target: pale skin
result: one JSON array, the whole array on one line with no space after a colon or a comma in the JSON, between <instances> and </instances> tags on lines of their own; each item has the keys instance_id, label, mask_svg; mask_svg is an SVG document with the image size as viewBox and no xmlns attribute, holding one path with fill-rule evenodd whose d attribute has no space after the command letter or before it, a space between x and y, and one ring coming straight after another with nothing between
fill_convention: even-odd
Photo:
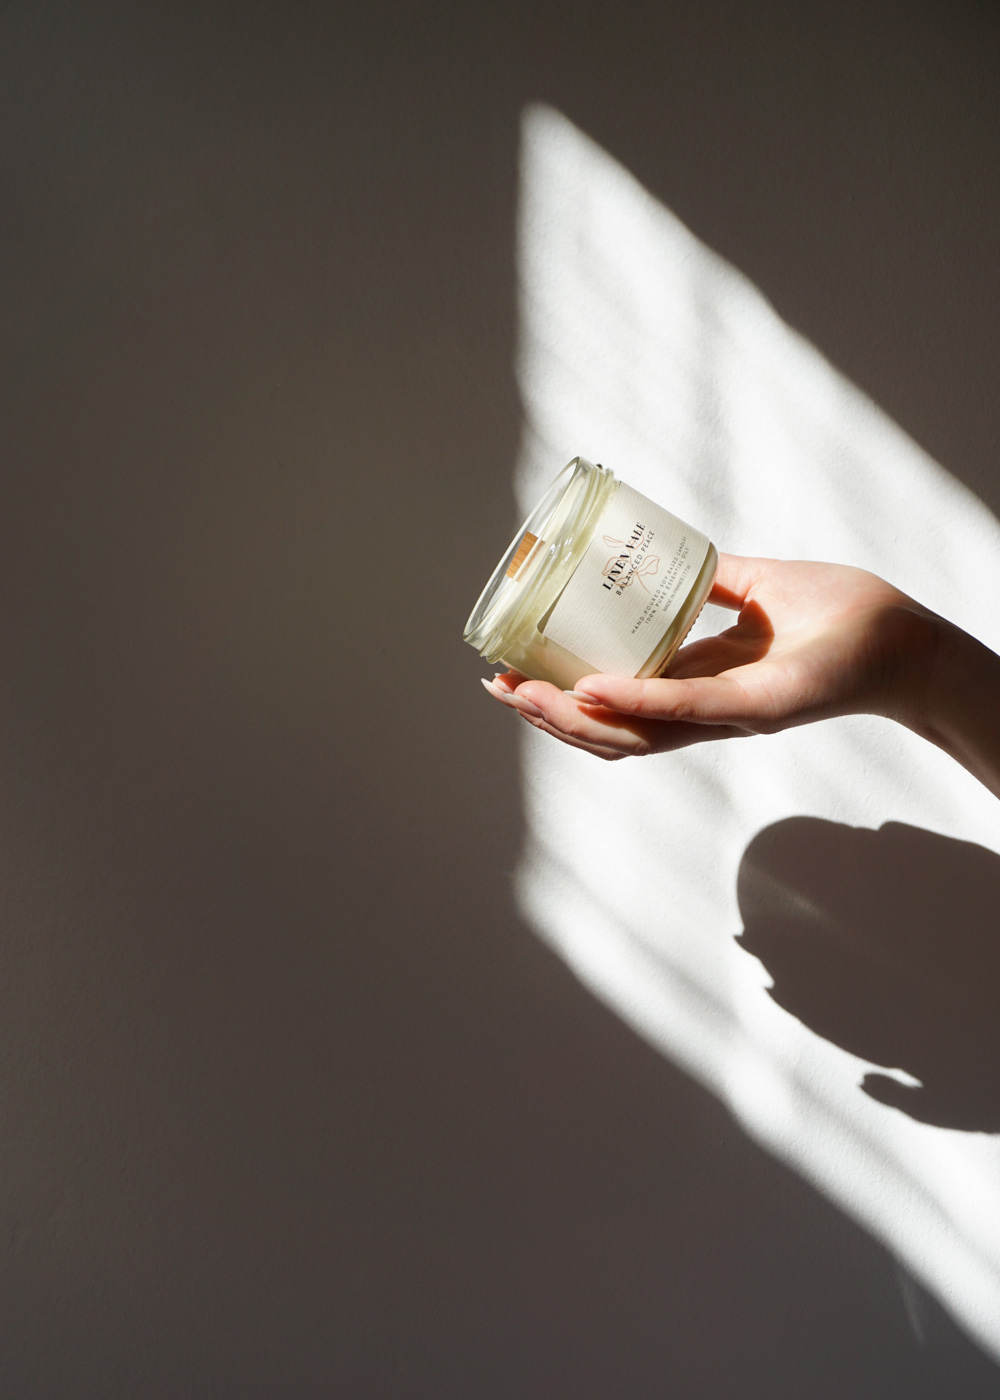
<instances>
[{"instance_id":1,"label":"pale skin","mask_svg":"<svg viewBox=\"0 0 1000 1400\"><path fill-rule=\"evenodd\" d=\"M664 679L642 680L599 674L585 676L570 693L510 671L485 684L501 703L517 710L526 721L564 742L608 760L668 751L712 740L768 733L837 716L866 712L895 720L943 748L1000 797L1000 658L969 635L875 575L846 565L722 556L710 601L738 613L734 627L681 648Z\"/></svg>"}]
</instances>

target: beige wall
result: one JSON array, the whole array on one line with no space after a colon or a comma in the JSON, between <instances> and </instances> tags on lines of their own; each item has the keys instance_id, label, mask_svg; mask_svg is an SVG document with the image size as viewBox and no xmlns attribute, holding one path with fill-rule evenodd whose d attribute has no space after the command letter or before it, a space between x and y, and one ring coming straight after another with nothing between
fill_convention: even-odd
<instances>
[{"instance_id":1,"label":"beige wall","mask_svg":"<svg viewBox=\"0 0 1000 1400\"><path fill-rule=\"evenodd\" d=\"M6 6L0 14L0 239L3 265L2 652L0 719L0 1391L22 1400L62 1397L630 1397L972 1397L1000 1395L998 1371L862 1231L748 1142L720 1108L592 1000L518 919L509 883L521 836L515 723L485 702L460 624L514 520L509 471L519 443L513 246L519 111L529 99L552 103L604 145L931 453L998 511L998 22L991 6L943 3L904 6L566 5Z\"/></svg>"}]
</instances>

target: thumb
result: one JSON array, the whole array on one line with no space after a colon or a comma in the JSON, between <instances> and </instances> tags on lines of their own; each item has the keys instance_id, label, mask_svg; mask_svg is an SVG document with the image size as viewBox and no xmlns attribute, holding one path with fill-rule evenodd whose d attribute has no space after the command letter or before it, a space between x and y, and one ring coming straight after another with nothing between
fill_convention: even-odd
<instances>
[{"instance_id":1,"label":"thumb","mask_svg":"<svg viewBox=\"0 0 1000 1400\"><path fill-rule=\"evenodd\" d=\"M751 557L720 553L716 576L708 601L713 604L738 611L744 606L748 595L774 563L774 559Z\"/></svg>"}]
</instances>

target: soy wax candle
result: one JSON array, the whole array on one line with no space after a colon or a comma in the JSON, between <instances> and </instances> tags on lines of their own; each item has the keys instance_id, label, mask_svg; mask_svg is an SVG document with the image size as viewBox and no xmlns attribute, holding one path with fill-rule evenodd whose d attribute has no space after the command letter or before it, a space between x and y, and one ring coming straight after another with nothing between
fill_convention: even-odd
<instances>
[{"instance_id":1,"label":"soy wax candle","mask_svg":"<svg viewBox=\"0 0 1000 1400\"><path fill-rule=\"evenodd\" d=\"M714 582L719 556L708 538L618 479L607 469L577 456L564 468L516 536L478 601L466 625L464 639L486 659L569 690L586 674L602 672L646 678L662 674L699 614Z\"/></svg>"}]
</instances>

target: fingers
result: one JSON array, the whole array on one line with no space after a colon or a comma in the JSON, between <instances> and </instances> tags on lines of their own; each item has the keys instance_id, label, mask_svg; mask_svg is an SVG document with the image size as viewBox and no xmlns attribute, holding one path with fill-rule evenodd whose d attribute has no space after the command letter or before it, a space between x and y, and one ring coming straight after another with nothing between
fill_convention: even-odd
<instances>
[{"instance_id":1,"label":"fingers","mask_svg":"<svg viewBox=\"0 0 1000 1400\"><path fill-rule=\"evenodd\" d=\"M505 687L499 679L495 682L482 681L486 689L509 708L515 709L526 719L536 724L559 732L560 737L578 740L581 744L602 746L620 751L625 728L629 722L623 717L597 706L587 706L588 715L584 715L580 705L565 692L550 683L534 680L521 682L516 689ZM636 744L626 741L627 749L632 752Z\"/></svg>"},{"instance_id":2,"label":"fingers","mask_svg":"<svg viewBox=\"0 0 1000 1400\"><path fill-rule=\"evenodd\" d=\"M615 719L600 707L578 705L572 710L563 709L558 718L535 718L522 712L522 717L527 723L572 747L578 748L604 759L616 759L671 752L705 742L741 736L747 732L734 727L681 722L666 724L656 721Z\"/></svg>"},{"instance_id":3,"label":"fingers","mask_svg":"<svg viewBox=\"0 0 1000 1400\"><path fill-rule=\"evenodd\" d=\"M756 713L738 676L724 675L642 680L604 675L584 677L570 694L625 715L656 721L690 722L702 725L732 725L746 728ZM533 699L532 688L536 683L527 683L525 698Z\"/></svg>"},{"instance_id":4,"label":"fingers","mask_svg":"<svg viewBox=\"0 0 1000 1400\"><path fill-rule=\"evenodd\" d=\"M521 710L521 717L532 727L572 747L582 750L607 761L614 761L631 755L637 751L623 743L613 746L586 738L580 733L563 730L544 719L534 718Z\"/></svg>"},{"instance_id":5,"label":"fingers","mask_svg":"<svg viewBox=\"0 0 1000 1400\"><path fill-rule=\"evenodd\" d=\"M565 743L605 759L611 759L672 751L697 743L736 736L747 731L719 724L709 725L682 721L666 724L658 720L624 715L594 703L582 703L548 683L535 681L525 682L516 692L484 680L485 687L508 708L516 709L526 722Z\"/></svg>"},{"instance_id":6,"label":"fingers","mask_svg":"<svg viewBox=\"0 0 1000 1400\"><path fill-rule=\"evenodd\" d=\"M518 692L518 687L527 680L514 671L498 676L492 682L482 677L482 683L488 692L507 706L517 710L529 718L543 718L543 711L538 702L547 702L548 708L558 707L564 693L555 686L546 682L534 681L534 695L537 699Z\"/></svg>"},{"instance_id":7,"label":"fingers","mask_svg":"<svg viewBox=\"0 0 1000 1400\"><path fill-rule=\"evenodd\" d=\"M484 687L508 708L515 710L530 724L575 747L581 748L602 758L611 759L652 751L649 739L642 731L644 727L641 721L632 721L596 706L582 707L557 687L546 682L530 681L530 694L520 689L515 690L502 683L516 678L516 673L493 682L483 680Z\"/></svg>"},{"instance_id":8,"label":"fingers","mask_svg":"<svg viewBox=\"0 0 1000 1400\"><path fill-rule=\"evenodd\" d=\"M726 726L706 726L681 722L668 725L637 721L617 729L607 742L598 742L597 737L609 738L607 733L585 715L577 717L569 730L560 728L544 719L535 719L521 713L527 723L565 744L607 760L669 752L706 742L745 736L746 731Z\"/></svg>"},{"instance_id":9,"label":"fingers","mask_svg":"<svg viewBox=\"0 0 1000 1400\"><path fill-rule=\"evenodd\" d=\"M517 686L524 682L528 678L517 671L510 670L504 673L499 673L494 676L492 683L483 682L490 690L499 689L509 694L516 690Z\"/></svg>"},{"instance_id":10,"label":"fingers","mask_svg":"<svg viewBox=\"0 0 1000 1400\"><path fill-rule=\"evenodd\" d=\"M769 559L749 557L720 553L717 573L713 587L708 599L710 603L738 611L743 607L751 590L761 579L766 570L774 561Z\"/></svg>"}]
</instances>

